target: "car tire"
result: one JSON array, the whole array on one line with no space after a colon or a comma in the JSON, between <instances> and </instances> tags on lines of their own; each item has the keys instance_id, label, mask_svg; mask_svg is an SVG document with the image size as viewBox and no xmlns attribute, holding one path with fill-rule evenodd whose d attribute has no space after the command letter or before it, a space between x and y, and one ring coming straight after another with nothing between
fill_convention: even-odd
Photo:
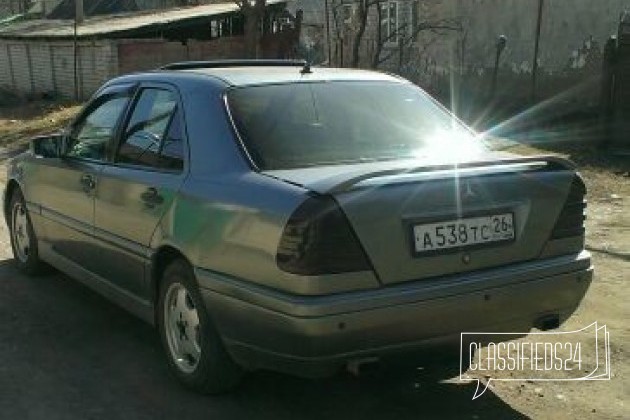
<instances>
[{"instance_id":1,"label":"car tire","mask_svg":"<svg viewBox=\"0 0 630 420\"><path fill-rule=\"evenodd\" d=\"M230 391L238 385L242 376L242 370L231 358L225 349L221 337L205 307L190 266L185 260L176 260L166 267L160 284L158 304L156 308L156 316L158 328L171 371L186 387L204 394L215 394Z\"/></svg>"},{"instance_id":2,"label":"car tire","mask_svg":"<svg viewBox=\"0 0 630 420\"><path fill-rule=\"evenodd\" d=\"M8 223L12 250L18 269L23 273L31 276L40 274L44 272L46 265L40 260L38 250L38 243L32 225L30 217L22 192L16 188L11 197L9 212L9 218Z\"/></svg>"}]
</instances>

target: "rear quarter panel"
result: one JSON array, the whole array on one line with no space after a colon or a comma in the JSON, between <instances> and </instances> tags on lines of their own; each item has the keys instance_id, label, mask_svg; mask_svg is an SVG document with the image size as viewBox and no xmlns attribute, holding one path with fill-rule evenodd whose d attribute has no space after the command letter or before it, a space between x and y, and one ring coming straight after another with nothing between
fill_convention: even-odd
<instances>
[{"instance_id":1,"label":"rear quarter panel","mask_svg":"<svg viewBox=\"0 0 630 420\"><path fill-rule=\"evenodd\" d=\"M156 248L163 244L168 244L178 249L189 258L194 267L205 271L206 277L229 278L235 281L243 281L297 294L314 295L377 287L378 283L373 273L367 272L319 276L299 276L281 271L276 264L276 250L285 225L292 212L307 196L307 192L301 188L253 172L212 177L189 177L170 210L162 219L154 237L152 248ZM199 284L203 287L213 288L209 285Z\"/></svg>"}]
</instances>

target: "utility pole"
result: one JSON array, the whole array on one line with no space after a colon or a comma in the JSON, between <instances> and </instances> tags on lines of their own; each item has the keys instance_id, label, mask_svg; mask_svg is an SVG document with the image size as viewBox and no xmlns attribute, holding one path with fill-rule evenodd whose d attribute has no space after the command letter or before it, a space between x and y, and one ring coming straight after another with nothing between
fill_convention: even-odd
<instances>
[{"instance_id":1,"label":"utility pole","mask_svg":"<svg viewBox=\"0 0 630 420\"><path fill-rule=\"evenodd\" d=\"M326 32L327 48L327 56L328 66L331 66L331 45L330 32L329 11L329 0L325 0L325 28Z\"/></svg>"},{"instance_id":2,"label":"utility pole","mask_svg":"<svg viewBox=\"0 0 630 420\"><path fill-rule=\"evenodd\" d=\"M73 31L74 74L74 86L75 100L79 101L79 94L80 96L79 88L78 61L79 57L78 44L78 26L83 23L84 19L84 13L83 0L75 0L75 15Z\"/></svg>"},{"instance_id":3,"label":"utility pole","mask_svg":"<svg viewBox=\"0 0 630 420\"><path fill-rule=\"evenodd\" d=\"M534 58L533 62L532 73L532 87L531 96L532 102L536 102L537 93L538 73L539 67L538 65L539 49L542 21L544 4L544 0L539 0L538 7L537 24L535 42Z\"/></svg>"},{"instance_id":4,"label":"utility pole","mask_svg":"<svg viewBox=\"0 0 630 420\"><path fill-rule=\"evenodd\" d=\"M75 21L76 25L80 25L83 23L84 19L84 1L82 0L75 0Z\"/></svg>"}]
</instances>

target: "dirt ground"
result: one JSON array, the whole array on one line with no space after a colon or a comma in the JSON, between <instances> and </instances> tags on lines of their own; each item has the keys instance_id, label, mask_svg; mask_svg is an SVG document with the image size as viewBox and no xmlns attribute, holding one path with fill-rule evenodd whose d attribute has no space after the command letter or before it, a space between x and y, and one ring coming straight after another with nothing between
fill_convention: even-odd
<instances>
[{"instance_id":1,"label":"dirt ground","mask_svg":"<svg viewBox=\"0 0 630 420\"><path fill-rule=\"evenodd\" d=\"M592 286L576 313L561 327L561 331L573 331L587 326L596 321L601 325L606 325L610 333L612 379L608 381L578 382L492 382L490 388L498 396L519 412L534 418L568 419L573 418L628 418L628 406L630 402L630 359L627 351L630 340L630 290L627 285L630 280L630 156L612 158L594 148L561 149L550 147L546 152L561 154L576 162L588 186L587 249L592 253L595 270L595 276ZM518 146L515 151L532 153L532 149Z\"/></svg>"},{"instance_id":2,"label":"dirt ground","mask_svg":"<svg viewBox=\"0 0 630 420\"><path fill-rule=\"evenodd\" d=\"M575 382L492 382L488 393L477 400L471 401L473 387L450 380L450 393L445 394L440 391L427 391L420 380L404 378L374 381L368 378L361 386L342 378L335 378L325 383L332 393L308 382L272 374L253 377L246 390L229 402L200 397L182 396L177 392L173 392L173 401L180 397L199 408L199 413L229 414L233 417L247 417L247 413L261 415L265 410L287 418L302 406L308 407L307 411L294 415L315 418L348 412L350 406L356 407L356 412L369 416L400 418L436 417L463 418L529 418L558 419L589 418L628 418L630 363L628 348L630 341L630 288L627 283L630 279L630 156L614 158L593 148L550 149L545 151L566 155L577 163L588 187L587 247L592 253L595 266L595 279L586 297L575 314L561 327L561 331L571 331L587 326L596 321L607 326L610 333L612 376L611 381ZM59 128L79 109L75 106L34 105L15 111L0 110L0 159L4 161L18 145L24 145L26 137ZM8 262L11 258L6 227L2 223L0 230L0 271L0 282L6 284L0 290L7 290L19 277ZM26 357L32 350L16 341L12 346L12 357ZM149 338L147 361L152 361L157 350L157 340ZM48 418L64 418L65 408L61 402L55 405L59 412L47 412ZM96 303L94 311L106 311L110 315L118 310L105 303ZM87 379L87 389L99 389L102 378ZM149 418L148 413L155 413L155 408L147 408L146 417L139 407L134 417ZM8 385L2 378L2 371L9 368L0 364L0 401L3 387ZM303 393L314 393L319 402L312 405ZM72 335L72 328L81 328L76 321L66 326L66 333ZM0 343L12 340L2 332L9 331L0 327ZM534 149L517 145L514 150L530 154ZM25 293L37 294L34 284L28 283ZM170 393L153 403L167 404ZM142 327L133 326L144 336L150 334ZM274 403L262 402L264 396L276 399ZM154 375L160 373L162 367L152 367ZM84 316L89 320L91 315L75 314L79 320ZM121 324L119 316L115 314L113 323ZM91 295L90 291L82 291L76 296ZM465 395L459 396L458 388L465 390ZM73 291L65 299L72 302ZM0 184L6 176L1 173ZM139 381L137 376L128 381ZM138 363L147 364L143 358ZM0 360L7 359L0 353ZM52 384L61 388L63 384ZM347 392L348 398L341 398Z\"/></svg>"},{"instance_id":3,"label":"dirt ground","mask_svg":"<svg viewBox=\"0 0 630 420\"><path fill-rule=\"evenodd\" d=\"M23 105L9 108L5 107L0 107L0 147L12 149L18 146L24 145L28 138L36 135L50 133L66 126L72 117L74 117L81 107L74 104L60 104L52 102L34 102Z\"/></svg>"}]
</instances>

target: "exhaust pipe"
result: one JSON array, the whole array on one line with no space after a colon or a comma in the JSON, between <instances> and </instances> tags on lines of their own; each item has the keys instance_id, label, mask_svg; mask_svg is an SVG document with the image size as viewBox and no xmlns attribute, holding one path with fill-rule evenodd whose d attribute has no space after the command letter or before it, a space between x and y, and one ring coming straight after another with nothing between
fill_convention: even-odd
<instances>
[{"instance_id":1,"label":"exhaust pipe","mask_svg":"<svg viewBox=\"0 0 630 420\"><path fill-rule=\"evenodd\" d=\"M348 362L346 366L346 370L354 376L359 377L362 371L363 373L367 367L375 367L379 361L379 358L375 357L368 357L366 358L353 360Z\"/></svg>"}]
</instances>

